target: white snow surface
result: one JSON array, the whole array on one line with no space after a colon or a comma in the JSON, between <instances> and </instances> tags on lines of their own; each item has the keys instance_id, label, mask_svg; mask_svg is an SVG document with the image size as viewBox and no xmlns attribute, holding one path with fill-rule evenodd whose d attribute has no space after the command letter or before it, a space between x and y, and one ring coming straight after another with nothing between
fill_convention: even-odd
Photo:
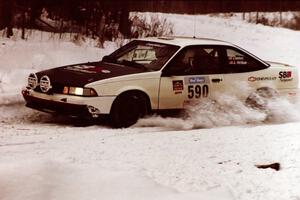
<instances>
[{"instance_id":1,"label":"white snow surface","mask_svg":"<svg viewBox=\"0 0 300 200\"><path fill-rule=\"evenodd\" d=\"M61 65L98 60L115 49L117 45L107 42L104 49L94 48L94 41L86 41L79 46L71 42L69 36L65 35L61 38L57 35L32 31L24 42L16 36L11 39L0 38L0 200L38 200L42 199L81 200L103 199L110 200L131 199L171 200L202 199L280 200L300 200L300 194L300 115L299 106L290 103L283 99L273 102L270 106L271 117L267 119L265 114L249 109L233 97L224 94L217 107L210 103L198 105L189 111L191 117L186 119L172 118L164 118L156 116L140 120L135 126L125 129L112 129L96 123L85 123L59 117L55 117L26 108L20 92L25 85L28 73ZM180 35L217 38L235 43L264 59L300 66L300 32L284 29L246 23L240 20L216 18L208 16L198 16L152 13L139 13L150 18L154 15L168 20L174 23L174 35ZM271 169L259 169L255 166L263 164L280 163L281 167L279 171Z\"/></svg>"}]
</instances>

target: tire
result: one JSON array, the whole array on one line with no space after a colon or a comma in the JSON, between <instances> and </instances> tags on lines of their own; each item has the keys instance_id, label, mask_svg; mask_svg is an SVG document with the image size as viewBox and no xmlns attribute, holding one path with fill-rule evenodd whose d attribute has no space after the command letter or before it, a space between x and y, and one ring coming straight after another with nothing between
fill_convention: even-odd
<instances>
[{"instance_id":1,"label":"tire","mask_svg":"<svg viewBox=\"0 0 300 200\"><path fill-rule=\"evenodd\" d=\"M267 110L268 103L269 101L278 97L278 95L277 91L271 88L265 87L264 87L256 90L256 91L249 95L249 96L246 100L246 105L252 108L260 110Z\"/></svg>"},{"instance_id":2,"label":"tire","mask_svg":"<svg viewBox=\"0 0 300 200\"><path fill-rule=\"evenodd\" d=\"M146 115L148 112L147 100L143 95L136 93L132 92L134 93L121 94L113 103L110 115L111 123L113 127L118 128L126 128L134 124L138 121L138 119Z\"/></svg>"}]
</instances>

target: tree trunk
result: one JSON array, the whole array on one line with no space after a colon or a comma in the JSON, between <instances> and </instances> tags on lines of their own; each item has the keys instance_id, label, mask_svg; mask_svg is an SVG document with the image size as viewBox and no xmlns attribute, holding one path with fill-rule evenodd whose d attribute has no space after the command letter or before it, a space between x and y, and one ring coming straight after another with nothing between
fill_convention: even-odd
<instances>
[{"instance_id":1,"label":"tree trunk","mask_svg":"<svg viewBox=\"0 0 300 200\"><path fill-rule=\"evenodd\" d=\"M0 11L2 14L1 18L2 20L2 25L1 27L2 29L6 27L7 28L6 35L8 38L12 36L13 34L13 27L14 23L13 21L14 15L15 1L13 0L8 1L6 0L2 0L0 3L2 6L2 10L0 10Z\"/></svg>"},{"instance_id":2,"label":"tree trunk","mask_svg":"<svg viewBox=\"0 0 300 200\"><path fill-rule=\"evenodd\" d=\"M131 2L126 2L128 3L122 3L121 6L122 6L121 10L121 14L120 21L119 30L125 38L130 38L131 36L131 24L129 20L129 3Z\"/></svg>"}]
</instances>

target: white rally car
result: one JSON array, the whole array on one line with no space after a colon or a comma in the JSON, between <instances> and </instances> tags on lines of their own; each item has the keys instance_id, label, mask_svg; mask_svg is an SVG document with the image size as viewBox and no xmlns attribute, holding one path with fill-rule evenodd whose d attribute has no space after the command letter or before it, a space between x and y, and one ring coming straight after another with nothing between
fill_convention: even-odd
<instances>
[{"instance_id":1,"label":"white rally car","mask_svg":"<svg viewBox=\"0 0 300 200\"><path fill-rule=\"evenodd\" d=\"M108 115L114 127L127 127L132 125L141 117L151 112L183 109L195 101L218 98L219 94L226 92L233 94L251 105L262 106L258 97L268 97L279 94L292 96L296 94L298 85L298 73L296 67L277 63L263 61L241 48L230 43L214 39L198 38L164 37L160 38L135 39L101 60L103 61L65 66L30 74L28 78L28 85L22 92L26 102L26 106L35 109L48 112L55 112L72 116L97 117L104 115ZM247 85L247 87L238 87L242 85Z\"/></svg>"}]
</instances>

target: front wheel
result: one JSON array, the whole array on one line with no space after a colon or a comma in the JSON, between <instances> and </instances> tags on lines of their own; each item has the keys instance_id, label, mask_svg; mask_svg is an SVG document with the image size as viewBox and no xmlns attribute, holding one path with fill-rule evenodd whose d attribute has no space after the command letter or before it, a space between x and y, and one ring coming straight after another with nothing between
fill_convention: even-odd
<instances>
[{"instance_id":1,"label":"front wheel","mask_svg":"<svg viewBox=\"0 0 300 200\"><path fill-rule=\"evenodd\" d=\"M138 120L140 118L147 114L148 109L147 108L147 103L146 98L138 94L132 93L130 94L124 94L118 97L117 98L114 103L113 102L112 109L110 115L112 126L116 128L125 128L130 126L136 123Z\"/></svg>"}]
</instances>

